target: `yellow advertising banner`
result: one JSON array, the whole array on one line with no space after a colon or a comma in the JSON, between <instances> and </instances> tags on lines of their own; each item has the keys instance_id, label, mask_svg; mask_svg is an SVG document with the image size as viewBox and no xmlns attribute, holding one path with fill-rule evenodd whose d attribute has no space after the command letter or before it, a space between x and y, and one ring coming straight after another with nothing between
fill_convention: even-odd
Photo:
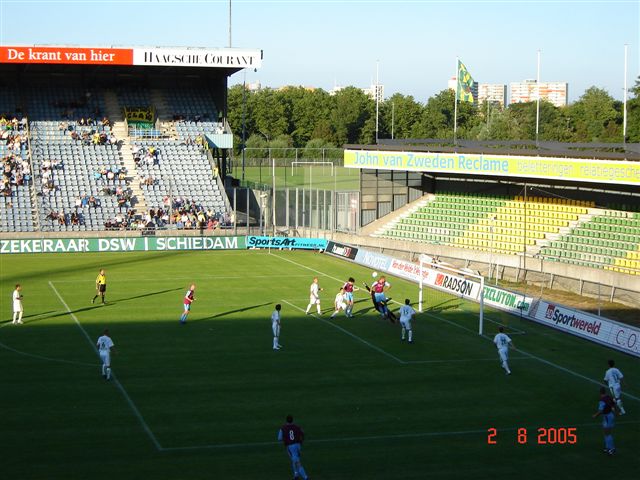
<instances>
[{"instance_id":1,"label":"yellow advertising banner","mask_svg":"<svg viewBox=\"0 0 640 480\"><path fill-rule=\"evenodd\" d=\"M344 166L349 168L414 171L476 175L535 178L597 183L640 185L640 162L543 157L471 154L465 153L441 153L363 150L344 150Z\"/></svg>"}]
</instances>

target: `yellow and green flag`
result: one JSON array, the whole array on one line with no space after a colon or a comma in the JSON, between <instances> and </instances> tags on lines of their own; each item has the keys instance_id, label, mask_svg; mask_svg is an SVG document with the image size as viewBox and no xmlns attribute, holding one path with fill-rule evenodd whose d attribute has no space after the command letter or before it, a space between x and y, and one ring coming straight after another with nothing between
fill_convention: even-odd
<instances>
[{"instance_id":1,"label":"yellow and green flag","mask_svg":"<svg viewBox=\"0 0 640 480\"><path fill-rule=\"evenodd\" d=\"M458 60L457 88L457 96L460 101L473 103L474 99L472 89L474 85L474 81L466 67L462 62Z\"/></svg>"}]
</instances>

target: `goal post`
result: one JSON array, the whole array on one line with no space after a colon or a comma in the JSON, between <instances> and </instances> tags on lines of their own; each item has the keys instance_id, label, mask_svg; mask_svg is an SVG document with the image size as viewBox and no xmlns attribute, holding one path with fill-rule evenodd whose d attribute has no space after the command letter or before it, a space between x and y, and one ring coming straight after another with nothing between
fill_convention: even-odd
<instances>
[{"instance_id":1,"label":"goal post","mask_svg":"<svg viewBox=\"0 0 640 480\"><path fill-rule=\"evenodd\" d=\"M330 166L331 176L336 175L334 170L335 166L333 162L325 161L314 162L312 161L293 161L291 164L291 175L294 176L296 171L294 170L296 166L309 165L312 167L317 166L321 166L323 167Z\"/></svg>"},{"instance_id":2,"label":"goal post","mask_svg":"<svg viewBox=\"0 0 640 480\"><path fill-rule=\"evenodd\" d=\"M424 287L449 293L458 297L462 300L466 300L479 303L479 315L478 334L483 336L484 330L484 277L477 272L467 268L456 268L452 266L441 262L437 262L431 257L422 253L419 257L420 272L419 277L418 308L419 312L423 312Z\"/></svg>"}]
</instances>

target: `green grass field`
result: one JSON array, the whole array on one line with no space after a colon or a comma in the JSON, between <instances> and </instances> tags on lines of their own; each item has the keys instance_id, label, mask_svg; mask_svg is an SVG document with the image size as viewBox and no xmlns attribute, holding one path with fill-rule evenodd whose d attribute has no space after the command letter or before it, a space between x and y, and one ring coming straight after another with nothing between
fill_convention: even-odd
<instances>
[{"instance_id":1,"label":"green grass field","mask_svg":"<svg viewBox=\"0 0 640 480\"><path fill-rule=\"evenodd\" d=\"M360 170L338 166L334 168L335 178L331 173L331 169L329 165L324 166L320 165L316 166L305 165L294 167L276 167L275 172L277 189L303 187L309 189L318 189L344 191L352 191L359 190L359 180ZM245 167L245 179L252 182L267 184L270 188L272 184L272 167L265 163L262 167L255 166ZM241 178L242 173L239 167L233 173L236 178Z\"/></svg>"},{"instance_id":2,"label":"green grass field","mask_svg":"<svg viewBox=\"0 0 640 480\"><path fill-rule=\"evenodd\" d=\"M232 251L228 252L26 255L1 256L0 399L1 471L2 479L291 479L289 460L274 437L289 412L307 433L302 460L312 479L536 479L550 477L586 479L611 477L620 480L638 478L640 438L640 362L634 358L516 318L488 310L487 337L477 335L477 307L443 294L428 292L429 311L417 316L414 345L400 342L400 330L373 313L366 294L358 292L354 319L304 316L311 277L319 275L326 313L340 281L353 274L359 282L370 279L370 270L319 254L302 252ZM626 416L617 418L615 457L603 456L600 423L590 417L597 407L598 389L608 358L614 358L627 377ZM93 345L105 326L109 327L118 352L113 358L115 381L102 379ZM518 350L511 353L513 376L505 376L490 340L497 328L496 322L504 322ZM537 445L538 427L576 427L577 444ZM11 326L11 292L17 281L24 285L25 326ZM282 351L272 351L270 316L274 302L282 303ZM197 282L196 299L187 326L179 326L183 293L191 281ZM90 304L98 268L107 270L108 290L106 306ZM417 286L391 278L393 298L417 297ZM528 444L517 444L517 428L528 429ZM487 445L487 429L497 428L497 445Z\"/></svg>"}]
</instances>

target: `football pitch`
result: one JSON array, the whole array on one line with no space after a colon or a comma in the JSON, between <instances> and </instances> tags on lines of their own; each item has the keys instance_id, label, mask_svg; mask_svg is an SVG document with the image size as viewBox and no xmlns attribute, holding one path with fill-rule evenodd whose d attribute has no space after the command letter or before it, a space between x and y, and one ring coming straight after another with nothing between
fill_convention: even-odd
<instances>
[{"instance_id":1,"label":"football pitch","mask_svg":"<svg viewBox=\"0 0 640 480\"><path fill-rule=\"evenodd\" d=\"M6 255L1 257L0 383L2 390L0 471L3 479L291 479L290 463L275 434L289 413L306 432L302 461L311 479L536 479L550 477L636 479L640 465L640 362L634 358L487 308L484 336L478 336L478 306L440 292L426 291L427 309L414 320L414 345L400 342L400 329L377 316L365 291L356 292L355 318L328 319L336 291L350 275L360 284L372 281L369 269L313 252L256 251ZM603 454L600 420L590 417L597 410L598 386L612 357L625 375L625 416L617 416L614 436L618 452L612 457ZM114 380L102 379L94 342L107 326L118 352L112 358ZM511 351L511 377L501 370L492 338L502 323L518 348ZM11 293L16 283L23 284L25 325L11 325ZM304 315L311 279L318 275L324 315ZM389 277L393 300L417 299L417 285ZM270 316L275 303L282 303L281 351L273 351ZM91 305L98 269L105 268L108 281L107 305ZM550 443L552 434L540 435L539 428L575 428L575 443ZM187 325L179 325L183 295L192 281L198 286ZM490 428L496 428L495 444L487 444Z\"/></svg>"}]
</instances>

